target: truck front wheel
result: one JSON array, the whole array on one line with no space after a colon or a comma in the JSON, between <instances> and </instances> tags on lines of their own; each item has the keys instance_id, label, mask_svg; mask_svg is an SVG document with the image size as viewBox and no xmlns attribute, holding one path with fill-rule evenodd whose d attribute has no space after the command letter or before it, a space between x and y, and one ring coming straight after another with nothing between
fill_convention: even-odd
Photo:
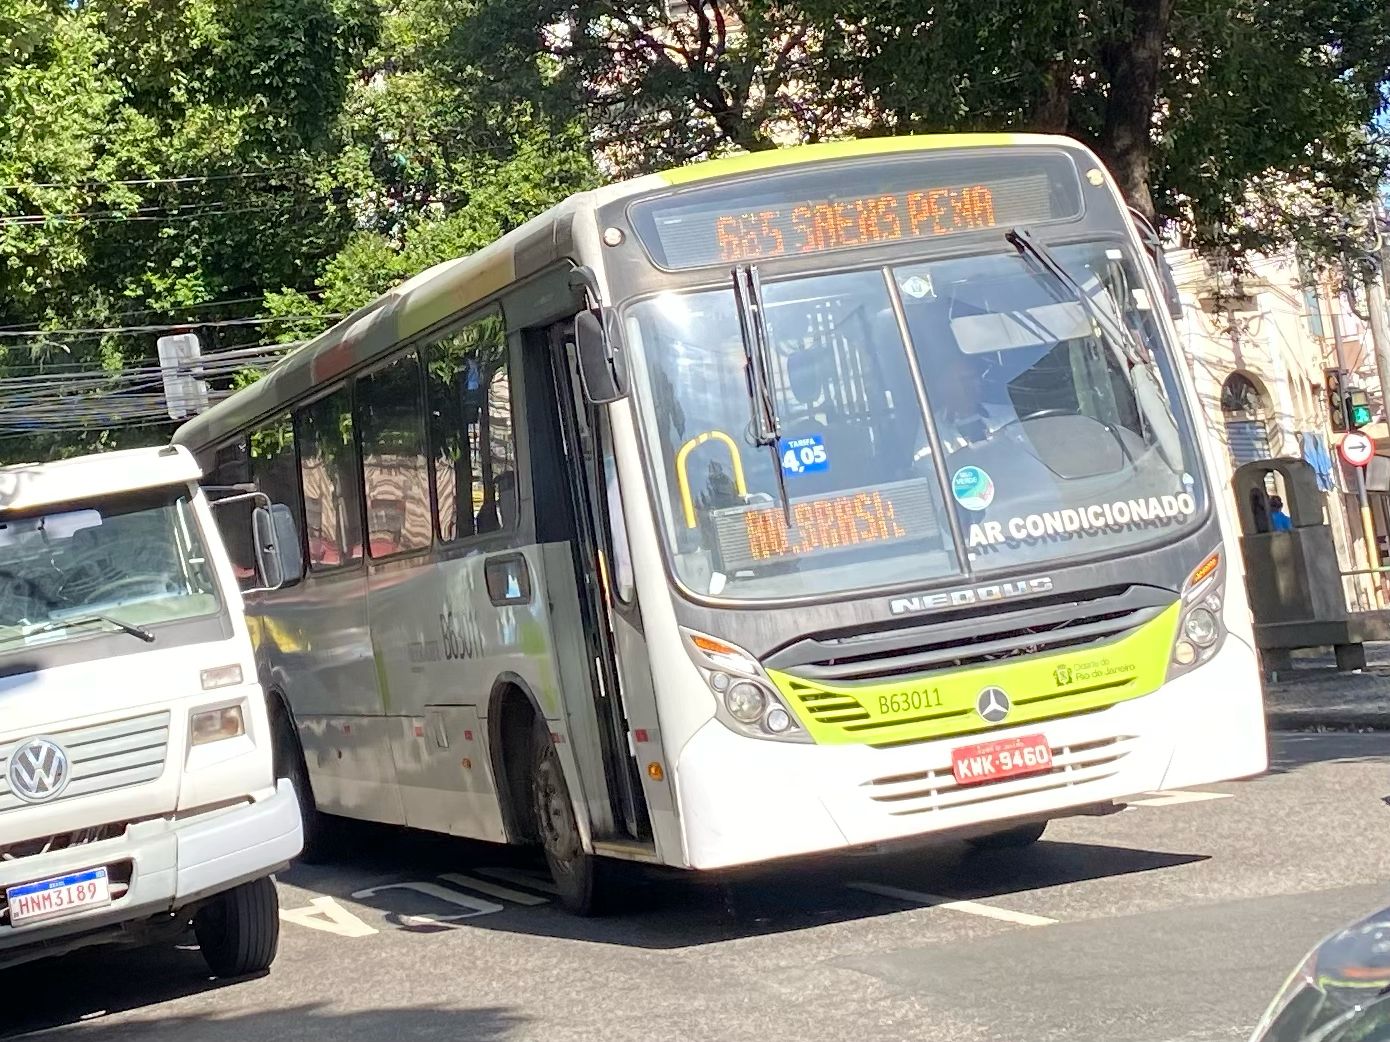
<instances>
[{"instance_id":1,"label":"truck front wheel","mask_svg":"<svg viewBox=\"0 0 1390 1042\"><path fill-rule=\"evenodd\" d=\"M261 973L269 969L277 954L280 931L278 895L273 880L267 877L244 884L217 896L200 908L194 919L194 931L206 963L215 976L225 978L238 977Z\"/></svg>"}]
</instances>

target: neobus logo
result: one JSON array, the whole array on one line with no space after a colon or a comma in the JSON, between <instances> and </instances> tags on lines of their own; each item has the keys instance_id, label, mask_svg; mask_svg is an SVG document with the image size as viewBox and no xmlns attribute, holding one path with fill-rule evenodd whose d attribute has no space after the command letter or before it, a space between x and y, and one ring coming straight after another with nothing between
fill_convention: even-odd
<instances>
[{"instance_id":1,"label":"neobus logo","mask_svg":"<svg viewBox=\"0 0 1390 1042\"><path fill-rule=\"evenodd\" d=\"M925 612L946 608L993 602L1052 591L1054 585L1051 576L926 594L913 595L889 599L890 611L895 615Z\"/></svg>"}]
</instances>

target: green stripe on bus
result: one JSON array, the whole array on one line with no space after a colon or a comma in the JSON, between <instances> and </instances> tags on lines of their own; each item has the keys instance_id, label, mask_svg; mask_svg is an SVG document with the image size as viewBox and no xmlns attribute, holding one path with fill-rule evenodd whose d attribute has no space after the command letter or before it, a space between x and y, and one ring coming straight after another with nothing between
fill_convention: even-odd
<instances>
[{"instance_id":1,"label":"green stripe on bus","mask_svg":"<svg viewBox=\"0 0 1390 1042\"><path fill-rule=\"evenodd\" d=\"M663 171L657 175L671 185L682 185L705 180L773 169L811 162L950 148L1005 146L1028 142L1028 136L1003 133L920 135L849 140L773 149L736 155Z\"/></svg>"},{"instance_id":2,"label":"green stripe on bus","mask_svg":"<svg viewBox=\"0 0 1390 1042\"><path fill-rule=\"evenodd\" d=\"M884 744L946 737L991 727L976 712L976 701L985 686L1000 687L1012 702L1008 718L994 726L1009 727L1102 708L1153 693L1163 685L1177 630L1180 606L1176 603L1129 634L1110 642L960 670L911 675L875 683L834 684L807 680L772 669L767 672L808 733L819 744Z\"/></svg>"}]
</instances>

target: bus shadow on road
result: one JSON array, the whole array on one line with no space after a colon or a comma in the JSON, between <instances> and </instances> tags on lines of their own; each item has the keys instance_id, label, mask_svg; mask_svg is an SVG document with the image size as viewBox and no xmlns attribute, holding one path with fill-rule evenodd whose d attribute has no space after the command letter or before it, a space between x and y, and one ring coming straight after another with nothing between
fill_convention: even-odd
<instances>
[{"instance_id":1,"label":"bus shadow on road","mask_svg":"<svg viewBox=\"0 0 1390 1042\"><path fill-rule=\"evenodd\" d=\"M44 1034L45 1040L92 1039L98 1031L101 1038L116 1041L142 1039L169 1039L181 1042L245 1042L249 1039L310 1040L345 1038L370 1040L408 1038L416 1042L491 1042L508 1038L526 1024L527 1018L504 1009L420 1007L338 1012L310 1004L273 1011L260 1011L220 1015L214 1011L200 1015L174 1016L102 1029L93 1023L70 1024Z\"/></svg>"},{"instance_id":2,"label":"bus shadow on road","mask_svg":"<svg viewBox=\"0 0 1390 1042\"><path fill-rule=\"evenodd\" d=\"M437 874L439 846L413 865L397 861L389 875L358 876L351 884L343 874L351 868L315 870L319 886L297 869L288 881L369 908L373 927L419 934L439 934L462 930L486 930L655 950L686 948L873 918L952 900L984 901L1064 884L1164 870L1206 860L1209 855L1166 852L1096 844L1043 841L1026 850L980 853L958 842L790 860L729 872L696 874L628 865L620 866L609 913L586 920L561 909L538 864L515 860L509 869L495 869L497 850L480 851L474 843L458 849L482 860L450 858L448 870ZM458 899L492 908L472 915L467 907L432 904L428 889L443 886L455 891ZM518 904L496 890L469 893L468 881L496 882L500 878L529 899ZM442 922L428 921L431 912L440 914ZM376 858L372 868L384 868L383 859Z\"/></svg>"}]
</instances>

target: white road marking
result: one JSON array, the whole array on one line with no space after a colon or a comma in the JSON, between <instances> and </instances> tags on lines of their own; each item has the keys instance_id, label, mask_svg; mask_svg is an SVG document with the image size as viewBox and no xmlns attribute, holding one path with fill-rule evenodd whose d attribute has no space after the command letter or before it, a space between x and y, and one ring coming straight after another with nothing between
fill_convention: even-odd
<instances>
[{"instance_id":1,"label":"white road marking","mask_svg":"<svg viewBox=\"0 0 1390 1042\"><path fill-rule=\"evenodd\" d=\"M498 867L500 868L479 868L475 871L481 875L511 883L556 896L560 893L558 888L551 880L512 868Z\"/></svg>"},{"instance_id":2,"label":"white road marking","mask_svg":"<svg viewBox=\"0 0 1390 1042\"><path fill-rule=\"evenodd\" d=\"M413 926L442 924L486 914L504 911L503 905L469 896L431 882L406 882L359 890L352 895L355 900L368 900L382 893L396 890L411 891L431 897L452 905L469 910L465 912L451 915L424 914L420 915L401 915L401 922Z\"/></svg>"},{"instance_id":3,"label":"white road marking","mask_svg":"<svg viewBox=\"0 0 1390 1042\"><path fill-rule=\"evenodd\" d=\"M312 898L308 907L292 909L281 909L279 914L282 921L349 938L357 938L374 935L379 932L342 907L331 897Z\"/></svg>"},{"instance_id":4,"label":"white road marking","mask_svg":"<svg viewBox=\"0 0 1390 1042\"><path fill-rule=\"evenodd\" d=\"M849 888L910 903L947 909L1026 926L1042 926L1055 924L1058 920L972 901L952 899L938 895L871 883L849 883Z\"/></svg>"},{"instance_id":5,"label":"white road marking","mask_svg":"<svg viewBox=\"0 0 1390 1042\"><path fill-rule=\"evenodd\" d=\"M470 876L456 873L444 873L439 878L454 885L479 892L500 899L524 905L533 906L549 903L547 898L540 897L530 893L526 893ZM535 885L529 882L525 885Z\"/></svg>"},{"instance_id":6,"label":"white road marking","mask_svg":"<svg viewBox=\"0 0 1390 1042\"><path fill-rule=\"evenodd\" d=\"M1161 791L1147 794L1145 798L1128 801L1131 806L1164 806L1207 801L1233 797L1234 794L1188 790L1175 790L1173 791Z\"/></svg>"}]
</instances>

